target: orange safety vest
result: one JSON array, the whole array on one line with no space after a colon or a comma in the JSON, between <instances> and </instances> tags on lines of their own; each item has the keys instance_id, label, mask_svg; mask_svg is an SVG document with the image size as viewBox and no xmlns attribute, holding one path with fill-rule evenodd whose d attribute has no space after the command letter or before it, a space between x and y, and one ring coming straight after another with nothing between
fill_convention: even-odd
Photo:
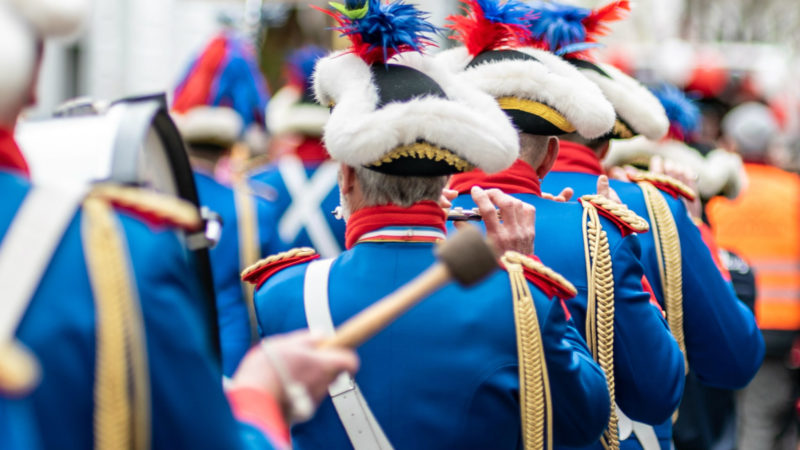
<instances>
[{"instance_id":1,"label":"orange safety vest","mask_svg":"<svg viewBox=\"0 0 800 450\"><path fill-rule=\"evenodd\" d=\"M800 176L766 165L749 163L744 166L749 179L748 187L733 201L719 197L712 199L707 206L707 214L719 246L736 252L751 264L755 274L757 291L756 304L756 318L760 328L764 330L782 330L793 331L800 330Z\"/></svg>"}]
</instances>

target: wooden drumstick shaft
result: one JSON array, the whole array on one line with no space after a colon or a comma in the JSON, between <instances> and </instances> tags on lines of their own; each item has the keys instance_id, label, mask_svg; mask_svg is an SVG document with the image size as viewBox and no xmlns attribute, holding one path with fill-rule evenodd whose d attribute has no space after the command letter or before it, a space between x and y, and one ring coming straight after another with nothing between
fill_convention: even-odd
<instances>
[{"instance_id":1,"label":"wooden drumstick shaft","mask_svg":"<svg viewBox=\"0 0 800 450\"><path fill-rule=\"evenodd\" d=\"M320 348L346 348L355 349L371 338L380 331L385 328L422 300L453 279L446 265L442 263L437 263L398 290L380 300L342 324L336 331L335 335L325 340L320 344Z\"/></svg>"}]
</instances>

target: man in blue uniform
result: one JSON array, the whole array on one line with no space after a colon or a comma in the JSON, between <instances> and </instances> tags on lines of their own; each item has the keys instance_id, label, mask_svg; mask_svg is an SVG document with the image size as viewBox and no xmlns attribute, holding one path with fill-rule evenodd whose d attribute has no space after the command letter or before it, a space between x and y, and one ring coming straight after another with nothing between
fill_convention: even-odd
<instances>
[{"instance_id":1,"label":"man in blue uniform","mask_svg":"<svg viewBox=\"0 0 800 450\"><path fill-rule=\"evenodd\" d=\"M647 278L651 283L659 303L665 310L671 330L686 353L688 364L696 373L700 381L710 386L738 389L748 384L763 360L764 344L751 313L736 297L731 287L722 276L696 225L692 222L680 197L693 195L682 184L660 176L642 174L630 182L611 180L611 187L631 210L647 220L652 232L641 236L642 260ZM565 49L567 59L601 88L616 110L617 120L613 132L598 139L586 139L574 133L564 138L558 160L543 184L545 190L558 190L570 186L578 196L593 192L598 178L603 172L601 162L612 138L629 138L640 134L656 141L666 134L669 124L663 108L655 97L635 80L612 67L593 63L580 54L571 54L567 46L583 42L557 42L545 33L537 38L554 51ZM657 437L662 448L669 448L671 420L654 430L633 423L633 432L642 444L649 448ZM550 17L548 8L573 8L563 5L550 4L541 6L542 20ZM575 17L585 17L591 12L584 10ZM546 24L540 24L543 30L549 29Z\"/></svg>"},{"instance_id":2,"label":"man in blue uniform","mask_svg":"<svg viewBox=\"0 0 800 450\"><path fill-rule=\"evenodd\" d=\"M295 51L288 57L286 67L287 85L278 91L270 103L267 112L267 125L277 148L277 160L265 167L251 171L250 184L256 194L268 199L273 205L278 218L277 231L283 242L290 247L312 247L324 257L336 257L344 248L345 223L332 213L339 204L339 192L337 184L338 165L331 160L321 139L323 128L327 122L329 114L327 106L318 105L313 96L311 74L316 63L326 52L319 47L309 46Z\"/></svg>"},{"instance_id":3,"label":"man in blue uniform","mask_svg":"<svg viewBox=\"0 0 800 450\"><path fill-rule=\"evenodd\" d=\"M505 12L493 16L506 18L504 24L524 37L526 27L509 19L514 2L467 2L470 6L466 17L451 18L457 39L466 44L441 57L448 59L464 78L494 97L519 130L520 157L510 169L491 176L479 171L454 176L450 187L462 195L454 201L454 206L470 209L475 205L469 195L471 187L497 188L537 207L537 255L546 263L561 273L578 288L579 296L566 303L576 323L588 325L580 328L607 373L612 394L622 412L641 421L656 424L670 417L679 404L684 382L683 358L658 308L650 303L650 295L643 289L639 239L632 233L648 231L644 221L624 208L598 196L580 198L583 205L542 199L540 181L550 169L558 153L558 140L554 136L574 131L589 136L600 136L610 130L614 120L613 109L594 85L568 64L551 54L522 45L509 46L506 40L479 40L473 33L489 34L479 24L493 21L485 12L491 9ZM616 420L614 416L603 439L605 445L617 447ZM528 8L519 6L521 18ZM604 236L595 242L591 236Z\"/></svg>"},{"instance_id":4,"label":"man in blue uniform","mask_svg":"<svg viewBox=\"0 0 800 450\"><path fill-rule=\"evenodd\" d=\"M201 204L220 216L222 227L218 242L210 251L217 305L224 375L230 377L257 336L252 303L252 288L239 280L241 271L263 257L285 249L277 235L274 207L267 201L254 195L238 172L232 174L232 182L222 184L216 175L220 161L231 158L232 150L236 145L246 145L242 141L246 131L252 127L258 127L266 104L266 83L258 70L254 53L244 41L230 32L225 32L214 37L194 61L176 90L174 105L174 117L188 146L196 184Z\"/></svg>"},{"instance_id":5,"label":"man in blue uniform","mask_svg":"<svg viewBox=\"0 0 800 450\"><path fill-rule=\"evenodd\" d=\"M100 184L86 193L74 186L34 186L27 180L28 166L12 136L20 110L33 102L37 63L41 61L43 37L74 33L83 16L83 1L46 2L26 0L22 9L17 2L0 1L0 30L4 43L14 44L0 48L0 63L14 74L0 81L0 253L0 425L2 448L36 448L35 438L42 448L273 448L286 445L286 418L293 408L308 415L336 371L357 369L357 360L350 352L314 350L317 342L305 335L283 337L258 347L244 359L243 368L234 376L226 400L195 303L199 284L177 234L179 229L196 230L201 223L196 207L137 188ZM291 384L303 386L306 402L296 401L298 389L287 389Z\"/></svg>"},{"instance_id":6,"label":"man in blue uniform","mask_svg":"<svg viewBox=\"0 0 800 450\"><path fill-rule=\"evenodd\" d=\"M416 276L434 262L434 242L444 239L445 215L436 203L449 175L476 166L493 173L513 163L519 147L514 129L492 99L457 80L434 60L415 53L425 41L422 33L434 30L411 5L373 1L361 3L362 9L332 13L355 44L348 52L336 53L318 62L314 85L319 103L335 105L324 136L328 150L341 164L340 186L347 225L347 250L335 259L315 261L314 251L301 249L268 258L245 275L260 286L255 296L260 326L266 335L304 327L331 329ZM563 306L547 297L569 297L574 287L531 258L508 252L503 259L506 268L475 287L464 288L451 283L432 295L358 350L363 364L358 377L331 386L332 401L325 401L313 420L292 430L293 444L299 448L401 448L543 448L547 441L579 446L596 440L608 420L608 394L602 372L593 362L576 330L565 319ZM551 401L536 401L536 394L549 390ZM515 323L515 314L530 317L526 324ZM370 24L389 22L396 26L372 28ZM357 30L380 30L372 34ZM540 383L549 378L549 388ZM545 412L546 421L536 411Z\"/></svg>"}]
</instances>

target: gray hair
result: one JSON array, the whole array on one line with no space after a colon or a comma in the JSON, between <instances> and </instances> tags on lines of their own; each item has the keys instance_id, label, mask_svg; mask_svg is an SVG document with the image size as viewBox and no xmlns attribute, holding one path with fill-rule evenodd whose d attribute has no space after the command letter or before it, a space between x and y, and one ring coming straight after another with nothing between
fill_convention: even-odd
<instances>
[{"instance_id":1,"label":"gray hair","mask_svg":"<svg viewBox=\"0 0 800 450\"><path fill-rule=\"evenodd\" d=\"M385 174L363 167L356 167L355 171L363 194L365 206L373 206L391 204L403 207L408 207L418 202L426 200L438 201L448 180L448 176L398 176Z\"/></svg>"},{"instance_id":2,"label":"gray hair","mask_svg":"<svg viewBox=\"0 0 800 450\"><path fill-rule=\"evenodd\" d=\"M549 136L534 135L526 133L519 133L520 149L520 159L530 164L535 167L539 166L544 158L548 147Z\"/></svg>"}]
</instances>

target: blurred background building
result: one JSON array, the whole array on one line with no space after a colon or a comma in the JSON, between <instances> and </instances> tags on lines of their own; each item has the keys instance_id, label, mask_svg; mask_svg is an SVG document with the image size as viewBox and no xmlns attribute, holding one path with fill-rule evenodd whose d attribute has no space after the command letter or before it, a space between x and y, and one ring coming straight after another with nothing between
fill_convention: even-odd
<instances>
[{"instance_id":1,"label":"blurred background building","mask_svg":"<svg viewBox=\"0 0 800 450\"><path fill-rule=\"evenodd\" d=\"M335 45L326 16L309 8L308 4L327 5L321 0L284 1L270 0L105 0L94 2L94 17L85 33L72 41L49 45L40 85L40 103L33 115L46 115L62 101L77 96L105 99L172 90L191 57L222 26L234 26L253 36L261 52L261 65L273 91L281 84L281 60L289 49L308 43ZM778 114L787 130L797 130L800 87L792 75L800 72L800 11L795 0L637 0L629 19L613 25L615 30L605 41L604 58L643 79L663 79L695 92L700 97L725 99L726 95L751 96L769 103ZM457 0L416 0L431 13L436 24L443 24L447 15L458 11ZM573 0L581 6L596 7L607 2L599 0Z\"/></svg>"}]
</instances>

